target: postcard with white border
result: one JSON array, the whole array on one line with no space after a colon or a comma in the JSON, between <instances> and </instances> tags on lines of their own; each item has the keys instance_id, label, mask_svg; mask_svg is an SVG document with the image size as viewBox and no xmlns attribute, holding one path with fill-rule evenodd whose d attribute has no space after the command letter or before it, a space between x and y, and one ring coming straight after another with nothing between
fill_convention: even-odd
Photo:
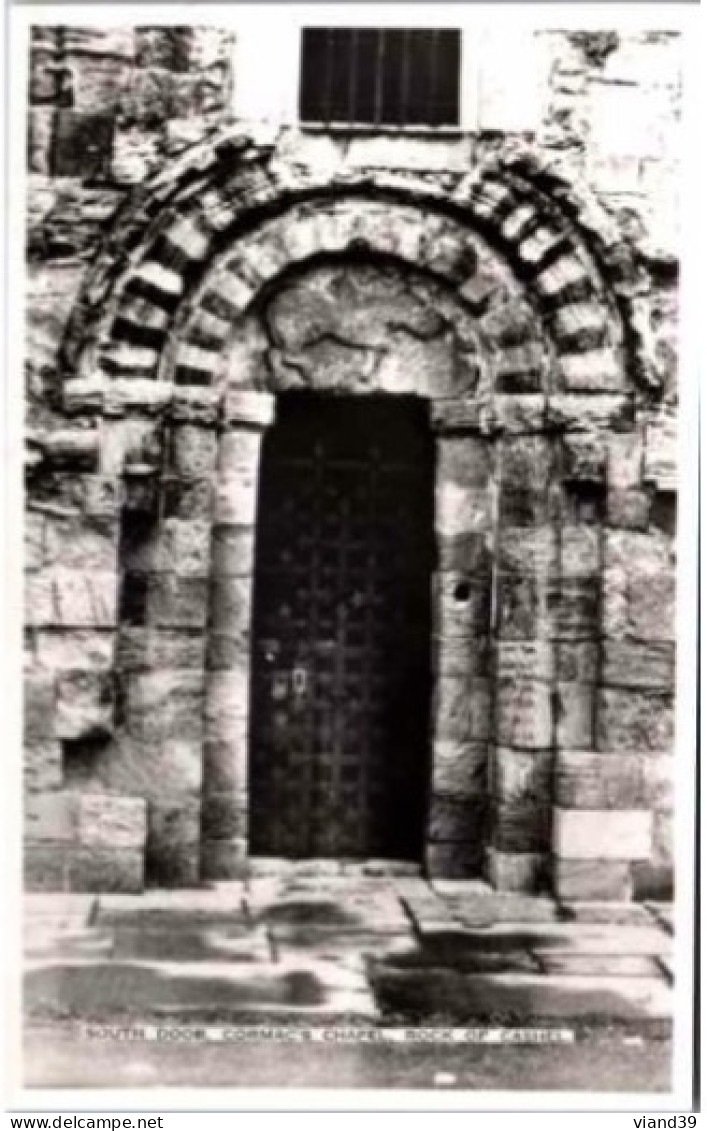
<instances>
[{"instance_id":1,"label":"postcard with white border","mask_svg":"<svg viewBox=\"0 0 707 1131\"><path fill-rule=\"evenodd\" d=\"M22 932L22 955L6 965L20 1033L12 1057L16 1110L294 1108L670 1112L691 1110L693 1059L697 387L695 302L687 220L696 190L687 154L698 9L674 4L117 4L16 4L10 11L9 200L7 422L10 672L8 829L16 864L7 901Z\"/></svg>"}]
</instances>

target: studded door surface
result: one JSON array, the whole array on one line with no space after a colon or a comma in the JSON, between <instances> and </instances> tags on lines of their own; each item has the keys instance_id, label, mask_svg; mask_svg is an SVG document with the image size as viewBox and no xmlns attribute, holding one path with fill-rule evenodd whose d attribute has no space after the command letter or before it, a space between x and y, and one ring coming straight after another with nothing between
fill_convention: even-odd
<instances>
[{"instance_id":1,"label":"studded door surface","mask_svg":"<svg viewBox=\"0 0 707 1131\"><path fill-rule=\"evenodd\" d=\"M251 853L294 857L333 856L417 859L421 846L428 764L430 571L433 522L433 448L423 404L408 398L330 398L293 394L279 399L277 423L265 437L260 482L254 618L250 769L251 809Z\"/></svg>"}]
</instances>

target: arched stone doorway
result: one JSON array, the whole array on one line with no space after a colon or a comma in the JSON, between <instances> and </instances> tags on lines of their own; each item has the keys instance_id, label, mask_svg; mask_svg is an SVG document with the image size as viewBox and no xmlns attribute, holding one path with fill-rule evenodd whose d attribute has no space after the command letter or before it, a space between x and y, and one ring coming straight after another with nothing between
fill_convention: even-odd
<instances>
[{"instance_id":1,"label":"arched stone doorway","mask_svg":"<svg viewBox=\"0 0 707 1131\"><path fill-rule=\"evenodd\" d=\"M426 402L435 439L435 562L432 611L431 766L423 863L432 875L488 875L500 887L533 888L546 881L554 852L556 878L564 866L552 826L558 762L567 754L597 750L599 606L606 485L596 467L635 434L637 398L633 376L650 379L650 357L640 324L642 279L613 230L561 181L517 160L472 174L451 187L375 173L324 182L308 171L272 167L269 154L223 143L151 186L121 234L128 257L105 256L89 280L65 348L77 375L64 388L71 411L101 416L101 466L124 491L120 561L122 602L117 619L117 679L126 688L100 775L110 789L134 790L135 768L151 808L147 872L164 883L239 875L249 864L248 764L253 553L261 440L285 391L309 389L322 396L414 396ZM622 506L633 472L623 463Z\"/></svg>"}]
</instances>

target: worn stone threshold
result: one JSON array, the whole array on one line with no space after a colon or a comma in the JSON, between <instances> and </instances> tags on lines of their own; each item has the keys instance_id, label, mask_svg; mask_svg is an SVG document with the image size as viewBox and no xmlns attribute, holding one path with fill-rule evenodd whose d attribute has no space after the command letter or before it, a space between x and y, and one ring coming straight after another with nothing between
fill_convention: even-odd
<instances>
[{"instance_id":1,"label":"worn stone threshold","mask_svg":"<svg viewBox=\"0 0 707 1131\"><path fill-rule=\"evenodd\" d=\"M371 858L367 859L347 858L307 858L299 859L265 856L250 856L247 861L246 870L247 878L270 877L358 878L421 877L421 864L413 861Z\"/></svg>"}]
</instances>

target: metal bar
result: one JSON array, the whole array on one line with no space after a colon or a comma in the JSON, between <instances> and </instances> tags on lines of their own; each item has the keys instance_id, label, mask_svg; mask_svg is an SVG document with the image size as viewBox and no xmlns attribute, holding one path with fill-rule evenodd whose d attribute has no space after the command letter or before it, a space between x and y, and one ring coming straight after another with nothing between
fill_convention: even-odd
<instances>
[{"instance_id":1,"label":"metal bar","mask_svg":"<svg viewBox=\"0 0 707 1131\"><path fill-rule=\"evenodd\" d=\"M349 48L349 68L348 105L347 118L349 124L356 120L356 102L358 86L358 29L351 29Z\"/></svg>"},{"instance_id":2,"label":"metal bar","mask_svg":"<svg viewBox=\"0 0 707 1131\"><path fill-rule=\"evenodd\" d=\"M403 31L402 56L400 104L400 120L401 124L407 124L408 120L408 111L407 113L410 70L410 40L411 32L408 28Z\"/></svg>"},{"instance_id":3,"label":"metal bar","mask_svg":"<svg viewBox=\"0 0 707 1131\"><path fill-rule=\"evenodd\" d=\"M432 30L429 34L429 69L428 73L429 81L426 104L428 108L427 119L433 125L437 124L439 119L439 93L437 84L438 70L438 58L440 38L438 30Z\"/></svg>"},{"instance_id":4,"label":"metal bar","mask_svg":"<svg viewBox=\"0 0 707 1131\"><path fill-rule=\"evenodd\" d=\"M383 73L385 58L385 39L386 33L384 29L378 29L377 36L377 45L375 75L374 119L375 124L379 124L381 120L383 80Z\"/></svg>"},{"instance_id":5,"label":"metal bar","mask_svg":"<svg viewBox=\"0 0 707 1131\"><path fill-rule=\"evenodd\" d=\"M325 75L323 104L322 109L322 117L324 122L328 123L331 121L332 99L333 72L334 66L334 43L335 29L329 28L326 32Z\"/></svg>"}]
</instances>

